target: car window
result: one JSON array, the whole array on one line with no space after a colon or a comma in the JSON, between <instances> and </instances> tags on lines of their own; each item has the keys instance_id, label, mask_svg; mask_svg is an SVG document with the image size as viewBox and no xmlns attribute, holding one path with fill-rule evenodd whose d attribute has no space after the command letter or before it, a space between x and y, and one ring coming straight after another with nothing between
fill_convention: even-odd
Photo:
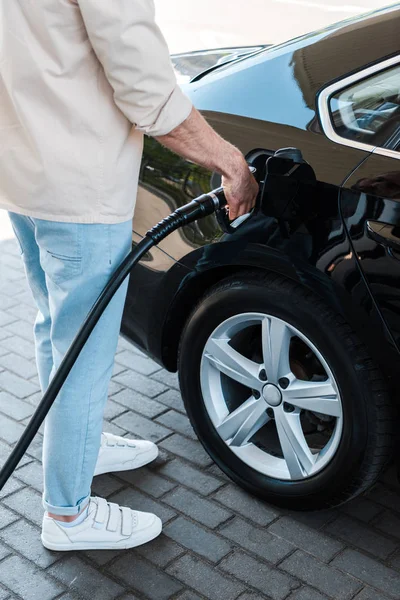
<instances>
[{"instance_id":1,"label":"car window","mask_svg":"<svg viewBox=\"0 0 400 600\"><path fill-rule=\"evenodd\" d=\"M330 110L333 128L340 137L370 145L396 150L400 150L400 65L386 70L357 82L335 93L330 99Z\"/></svg>"}]
</instances>

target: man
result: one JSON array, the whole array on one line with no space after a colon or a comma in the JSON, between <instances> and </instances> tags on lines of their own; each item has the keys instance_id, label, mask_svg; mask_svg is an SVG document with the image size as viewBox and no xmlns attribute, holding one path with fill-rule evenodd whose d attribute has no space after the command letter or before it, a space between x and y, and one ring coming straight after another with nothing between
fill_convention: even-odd
<instances>
[{"instance_id":1,"label":"man","mask_svg":"<svg viewBox=\"0 0 400 600\"><path fill-rule=\"evenodd\" d=\"M175 152L211 170L221 173L232 219L252 209L258 189L241 153L215 133L177 86L164 39L155 23L153 0L0 0L0 207L8 210L21 251L28 280L39 311L34 330L40 386L44 392L88 311L112 273L131 249L131 228L144 134L150 135ZM43 454L44 481L42 542L48 549L63 550L129 548L149 541L161 533L161 520L153 514L136 511L89 496L93 474L138 468L157 458L157 447L150 442L129 440L101 432L104 407L113 366L127 284L118 291L95 329L45 421Z\"/></svg>"}]
</instances>

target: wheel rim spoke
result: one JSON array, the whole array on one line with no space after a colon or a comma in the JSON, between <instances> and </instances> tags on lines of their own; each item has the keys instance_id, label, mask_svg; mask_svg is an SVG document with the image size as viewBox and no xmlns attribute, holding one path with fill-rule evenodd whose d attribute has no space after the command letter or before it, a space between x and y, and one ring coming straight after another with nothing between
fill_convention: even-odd
<instances>
[{"instance_id":1,"label":"wheel rim spoke","mask_svg":"<svg viewBox=\"0 0 400 600\"><path fill-rule=\"evenodd\" d=\"M316 462L316 458L310 451L301 426L300 415L295 413L287 413L281 410L275 412L275 418L278 435L283 455L287 465L290 474L293 479L301 479L310 474Z\"/></svg>"},{"instance_id":2,"label":"wheel rim spoke","mask_svg":"<svg viewBox=\"0 0 400 600\"><path fill-rule=\"evenodd\" d=\"M221 339L211 338L207 343L205 350L204 357L209 361L221 372L229 377L251 389L259 389L261 385L258 376L260 365L242 355L229 345L229 339Z\"/></svg>"},{"instance_id":3,"label":"wheel rim spoke","mask_svg":"<svg viewBox=\"0 0 400 600\"><path fill-rule=\"evenodd\" d=\"M262 341L263 359L268 381L278 382L279 378L286 376L290 373L289 353L291 334L290 330L285 323L277 319L271 319L267 317L262 320Z\"/></svg>"},{"instance_id":4,"label":"wheel rim spoke","mask_svg":"<svg viewBox=\"0 0 400 600\"><path fill-rule=\"evenodd\" d=\"M285 400L296 407L325 415L339 418L342 413L341 404L339 400L338 395L331 381L321 382L314 382L308 381L296 380L284 391L284 396Z\"/></svg>"},{"instance_id":5,"label":"wheel rim spoke","mask_svg":"<svg viewBox=\"0 0 400 600\"><path fill-rule=\"evenodd\" d=\"M231 446L243 446L263 425L269 421L269 417L266 413L266 406L263 400L251 397L238 408L227 416L217 428L219 435Z\"/></svg>"}]
</instances>

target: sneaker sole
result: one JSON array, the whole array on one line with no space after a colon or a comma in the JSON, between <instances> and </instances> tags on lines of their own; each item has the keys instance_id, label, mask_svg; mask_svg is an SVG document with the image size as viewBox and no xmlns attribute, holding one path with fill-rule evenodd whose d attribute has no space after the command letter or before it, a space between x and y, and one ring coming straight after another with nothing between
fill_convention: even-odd
<instances>
[{"instance_id":1,"label":"sneaker sole","mask_svg":"<svg viewBox=\"0 0 400 600\"><path fill-rule=\"evenodd\" d=\"M155 460L158 456L159 452L156 446L155 449L146 453L142 455L139 455L139 459L129 460L131 461L126 461L105 467L102 469L96 469L94 475L95 476L108 473L119 472L130 470L134 470L142 467L146 465Z\"/></svg>"},{"instance_id":2,"label":"sneaker sole","mask_svg":"<svg viewBox=\"0 0 400 600\"><path fill-rule=\"evenodd\" d=\"M160 535L162 530L162 524L160 520L156 519L153 525L141 533L133 540L124 540L120 542L109 542L89 543L81 542L66 544L54 544L45 540L42 533L41 538L43 546L49 550L56 551L98 550L125 550L139 546L151 541Z\"/></svg>"}]
</instances>

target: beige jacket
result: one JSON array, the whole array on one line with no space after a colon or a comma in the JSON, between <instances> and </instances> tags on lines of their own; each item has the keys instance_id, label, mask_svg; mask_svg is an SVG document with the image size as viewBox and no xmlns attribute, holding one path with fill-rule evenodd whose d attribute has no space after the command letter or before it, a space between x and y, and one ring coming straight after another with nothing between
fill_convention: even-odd
<instances>
[{"instance_id":1,"label":"beige jacket","mask_svg":"<svg viewBox=\"0 0 400 600\"><path fill-rule=\"evenodd\" d=\"M132 218L136 196L144 133L153 136L167 134L190 115L192 104L177 85L165 41L155 22L153 0L0 0L0 208L42 219L70 222L93 223L118 223Z\"/></svg>"}]
</instances>

